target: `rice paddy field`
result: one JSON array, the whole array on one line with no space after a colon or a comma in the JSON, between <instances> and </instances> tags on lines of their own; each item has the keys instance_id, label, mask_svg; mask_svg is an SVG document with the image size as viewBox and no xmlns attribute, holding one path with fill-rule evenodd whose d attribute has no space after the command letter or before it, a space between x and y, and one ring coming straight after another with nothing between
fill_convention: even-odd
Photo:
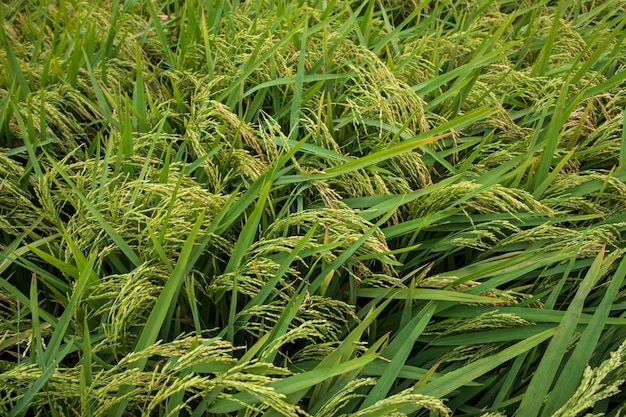
<instances>
[{"instance_id":1,"label":"rice paddy field","mask_svg":"<svg viewBox=\"0 0 626 417\"><path fill-rule=\"evenodd\" d=\"M140 416L315 416L319 417L434 416L533 417L618 416L625 415L626 343L626 0L441 0L265 1L208 0L3 0L0 58L0 416Z\"/></svg>"}]
</instances>

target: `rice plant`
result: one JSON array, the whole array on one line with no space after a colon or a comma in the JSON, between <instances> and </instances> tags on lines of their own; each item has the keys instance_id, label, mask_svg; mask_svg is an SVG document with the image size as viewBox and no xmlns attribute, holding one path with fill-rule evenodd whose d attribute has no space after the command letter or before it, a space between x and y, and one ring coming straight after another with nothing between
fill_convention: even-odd
<instances>
[{"instance_id":1,"label":"rice plant","mask_svg":"<svg viewBox=\"0 0 626 417\"><path fill-rule=\"evenodd\" d=\"M286 0L238 1L3 0L0 4L2 22L0 63L0 415L10 416L414 416L620 416L626 411L622 385L626 377L626 43L626 2L620 0L507 1Z\"/></svg>"}]
</instances>

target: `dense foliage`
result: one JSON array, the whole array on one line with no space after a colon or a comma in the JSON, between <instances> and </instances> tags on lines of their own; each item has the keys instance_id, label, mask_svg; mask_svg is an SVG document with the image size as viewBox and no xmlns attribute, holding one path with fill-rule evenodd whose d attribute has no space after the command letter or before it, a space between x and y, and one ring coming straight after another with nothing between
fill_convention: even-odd
<instances>
[{"instance_id":1,"label":"dense foliage","mask_svg":"<svg viewBox=\"0 0 626 417\"><path fill-rule=\"evenodd\" d=\"M533 416L621 415L625 397L618 389L626 374L626 239L626 84L626 1L392 0L320 1L2 0L0 66L0 414L10 416L369 416Z\"/></svg>"}]
</instances>

